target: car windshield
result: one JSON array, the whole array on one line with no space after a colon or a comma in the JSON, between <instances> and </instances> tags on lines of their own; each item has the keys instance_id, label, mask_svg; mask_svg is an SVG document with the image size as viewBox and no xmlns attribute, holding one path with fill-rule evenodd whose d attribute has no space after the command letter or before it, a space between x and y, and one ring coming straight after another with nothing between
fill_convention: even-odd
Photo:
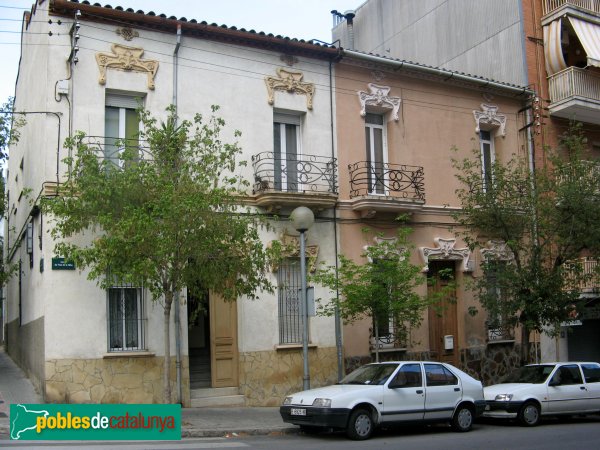
<instances>
[{"instance_id":1,"label":"car windshield","mask_svg":"<svg viewBox=\"0 0 600 450\"><path fill-rule=\"evenodd\" d=\"M544 383L554 368L554 365L535 365L533 366L526 366L521 368L514 372L505 379L503 383L530 383L539 384Z\"/></svg>"},{"instance_id":2,"label":"car windshield","mask_svg":"<svg viewBox=\"0 0 600 450\"><path fill-rule=\"evenodd\" d=\"M395 371L399 364L370 364L361 367L355 370L340 381L340 384L381 385L385 383L391 374Z\"/></svg>"}]
</instances>

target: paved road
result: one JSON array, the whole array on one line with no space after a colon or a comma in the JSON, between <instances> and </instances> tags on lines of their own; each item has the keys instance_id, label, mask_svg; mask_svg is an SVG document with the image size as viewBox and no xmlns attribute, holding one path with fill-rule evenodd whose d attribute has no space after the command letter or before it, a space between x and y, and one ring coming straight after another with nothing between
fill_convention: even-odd
<instances>
[{"instance_id":1,"label":"paved road","mask_svg":"<svg viewBox=\"0 0 600 450\"><path fill-rule=\"evenodd\" d=\"M369 450L402 448L404 450L416 449L421 450L496 450L511 449L542 450L589 449L598 448L600 440L600 415L570 420L561 420L549 419L540 426L533 428L524 428L509 422L488 422L476 425L473 431L466 433L454 433L446 426L416 427L402 427L378 432L371 440L362 442L350 441L342 434L247 436L235 436L228 438L216 438L186 439L175 442L53 442L42 443L11 441L0 441L0 447L20 449L72 449L86 447L94 450L105 449L124 449L128 450L149 449L218 449L239 448L277 450L284 448L288 450L357 449L369 448Z\"/></svg>"}]
</instances>

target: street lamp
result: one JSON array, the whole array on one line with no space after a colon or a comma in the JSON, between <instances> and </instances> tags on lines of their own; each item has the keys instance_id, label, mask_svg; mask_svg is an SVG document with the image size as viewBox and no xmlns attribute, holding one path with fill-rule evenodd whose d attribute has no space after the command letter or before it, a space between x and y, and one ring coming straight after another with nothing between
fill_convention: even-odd
<instances>
[{"instance_id":1,"label":"street lamp","mask_svg":"<svg viewBox=\"0 0 600 450\"><path fill-rule=\"evenodd\" d=\"M309 208L301 206L294 209L290 215L290 219L294 227L300 234L300 254L301 276L301 296L303 327L302 339L303 351L303 390L310 390L310 380L308 354L308 316L307 293L307 280L306 265L305 242L305 233L314 223L314 214Z\"/></svg>"}]
</instances>

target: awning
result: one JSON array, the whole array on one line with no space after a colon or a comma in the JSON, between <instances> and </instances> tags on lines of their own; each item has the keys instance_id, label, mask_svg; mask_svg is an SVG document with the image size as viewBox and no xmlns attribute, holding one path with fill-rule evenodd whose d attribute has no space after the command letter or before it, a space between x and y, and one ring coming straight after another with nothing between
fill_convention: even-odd
<instances>
[{"instance_id":1,"label":"awning","mask_svg":"<svg viewBox=\"0 0 600 450\"><path fill-rule=\"evenodd\" d=\"M561 41L561 19L558 19L543 27L545 60L546 66L546 71L548 75L551 75L567 68L562 52Z\"/></svg>"},{"instance_id":2,"label":"awning","mask_svg":"<svg viewBox=\"0 0 600 450\"><path fill-rule=\"evenodd\" d=\"M575 32L585 51L587 56L587 64L593 66L600 67L600 26L595 24L571 17L569 19Z\"/></svg>"}]
</instances>

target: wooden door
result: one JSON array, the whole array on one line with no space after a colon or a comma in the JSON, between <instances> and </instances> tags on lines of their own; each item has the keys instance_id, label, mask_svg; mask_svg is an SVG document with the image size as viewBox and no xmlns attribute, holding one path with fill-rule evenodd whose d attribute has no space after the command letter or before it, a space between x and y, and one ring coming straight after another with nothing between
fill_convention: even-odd
<instances>
[{"instance_id":1,"label":"wooden door","mask_svg":"<svg viewBox=\"0 0 600 450\"><path fill-rule=\"evenodd\" d=\"M457 317L456 294L454 288L443 297L436 305L432 305L429 309L429 334L430 348L432 359L439 361L457 365L459 360L457 330L458 332ZM429 294L440 292L449 286L455 278L455 261L433 261L429 260L428 283L428 290ZM453 348L447 350L446 339L453 339Z\"/></svg>"},{"instance_id":2,"label":"wooden door","mask_svg":"<svg viewBox=\"0 0 600 450\"><path fill-rule=\"evenodd\" d=\"M224 387L234 387L238 386L238 364L237 327L237 302L225 302L221 296L211 292L209 296L211 357L211 375L213 388Z\"/></svg>"}]
</instances>

